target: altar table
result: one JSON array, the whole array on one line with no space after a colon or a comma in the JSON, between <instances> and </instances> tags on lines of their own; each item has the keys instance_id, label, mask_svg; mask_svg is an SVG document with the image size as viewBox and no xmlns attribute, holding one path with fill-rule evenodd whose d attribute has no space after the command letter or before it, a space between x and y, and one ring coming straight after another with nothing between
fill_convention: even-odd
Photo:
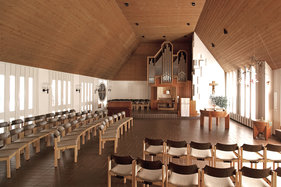
<instances>
[{"instance_id":1,"label":"altar table","mask_svg":"<svg viewBox=\"0 0 281 187\"><path fill-rule=\"evenodd\" d=\"M225 118L225 129L229 129L229 124L230 118L228 113L226 112L228 111L222 110L207 109L205 110L200 110L200 125L203 126L204 126L204 117L209 117L209 130L213 129L212 128L212 118L215 117L216 119L216 125L220 124L219 123L219 118Z\"/></svg>"}]
</instances>

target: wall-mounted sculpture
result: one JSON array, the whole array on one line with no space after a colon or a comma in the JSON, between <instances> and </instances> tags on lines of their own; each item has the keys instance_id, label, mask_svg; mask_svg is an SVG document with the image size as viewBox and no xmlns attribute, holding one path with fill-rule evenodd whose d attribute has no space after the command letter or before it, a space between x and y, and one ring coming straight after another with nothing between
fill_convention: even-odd
<instances>
[{"instance_id":1,"label":"wall-mounted sculpture","mask_svg":"<svg viewBox=\"0 0 281 187\"><path fill-rule=\"evenodd\" d=\"M161 77L161 84L167 84L172 83L173 79L173 77L177 77L177 81L180 82L186 82L187 80L187 52L183 50L178 51L178 52L175 56L173 53L173 46L171 42L167 41L166 41L162 43L161 48L156 54L157 55L147 57L147 73L148 77L147 79L149 84L155 84L155 81L156 77Z\"/></svg>"}]
</instances>

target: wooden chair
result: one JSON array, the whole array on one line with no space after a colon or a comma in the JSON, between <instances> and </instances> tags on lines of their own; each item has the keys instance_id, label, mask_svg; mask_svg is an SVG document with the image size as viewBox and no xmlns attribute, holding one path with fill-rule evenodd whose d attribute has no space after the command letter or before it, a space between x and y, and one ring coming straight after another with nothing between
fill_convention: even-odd
<instances>
[{"instance_id":1,"label":"wooden chair","mask_svg":"<svg viewBox=\"0 0 281 187\"><path fill-rule=\"evenodd\" d=\"M271 183L272 180L273 182L273 174L271 169L270 168L266 169L255 169L246 167L242 167L242 168L239 172L239 185L240 187L245 186L253 187L257 186L261 186L266 187L272 186ZM268 178L271 174L271 181L269 180L268 179Z\"/></svg>"},{"instance_id":2,"label":"wooden chair","mask_svg":"<svg viewBox=\"0 0 281 187\"><path fill-rule=\"evenodd\" d=\"M171 161L168 165L168 168L166 174L166 187L171 186L190 186L194 187L196 186L200 186L200 171L197 165L188 165L190 166L179 165L172 162Z\"/></svg>"},{"instance_id":3,"label":"wooden chair","mask_svg":"<svg viewBox=\"0 0 281 187\"><path fill-rule=\"evenodd\" d=\"M135 161L134 159L133 164L133 168L134 168L132 172L133 178L133 187L137 187L137 182L139 182L143 183L143 187L151 185L160 185L163 187L165 186L166 176L166 169L164 163L163 165L161 161L147 161L139 158Z\"/></svg>"},{"instance_id":4,"label":"wooden chair","mask_svg":"<svg viewBox=\"0 0 281 187\"><path fill-rule=\"evenodd\" d=\"M263 167L267 168L267 164L268 162L272 162L273 164L273 170L275 170L276 166L275 168L276 163L278 168L279 166L280 161L281 163L281 145L269 144L268 143L265 147L264 156L265 162L265 166Z\"/></svg>"},{"instance_id":5,"label":"wooden chair","mask_svg":"<svg viewBox=\"0 0 281 187\"><path fill-rule=\"evenodd\" d=\"M242 168L244 162L250 162L251 164L251 168L253 168L253 164L255 164L255 168L257 168L257 163L262 162L263 162L263 166L265 169L265 161L264 157L265 151L266 151L262 145L255 145L243 144L240 148L240 164L241 164L239 168ZM263 151L263 155L259 153L261 152L259 151Z\"/></svg>"},{"instance_id":6,"label":"wooden chair","mask_svg":"<svg viewBox=\"0 0 281 187\"><path fill-rule=\"evenodd\" d=\"M124 179L124 184L125 184L127 179L132 180L132 176L133 166L132 161L133 163L133 158L130 156L120 156L112 155L108 157L108 187L111 187L111 177L113 176L119 178Z\"/></svg>"},{"instance_id":7,"label":"wooden chair","mask_svg":"<svg viewBox=\"0 0 281 187\"><path fill-rule=\"evenodd\" d=\"M213 162L213 148L211 144L212 143L200 143L191 141L190 145L189 143L188 159L190 163L191 164L192 164L192 160L205 161L205 160L209 161L209 165L212 166Z\"/></svg>"},{"instance_id":8,"label":"wooden chair","mask_svg":"<svg viewBox=\"0 0 281 187\"><path fill-rule=\"evenodd\" d=\"M216 167L216 162L222 161L220 162L226 162L230 163L230 167L234 167L235 165L235 161L237 164L237 168L240 169L239 167L239 163L240 157L239 158L240 152L240 150L237 144L225 144L217 143L214 147L214 167Z\"/></svg>"},{"instance_id":9,"label":"wooden chair","mask_svg":"<svg viewBox=\"0 0 281 187\"><path fill-rule=\"evenodd\" d=\"M202 187L208 186L212 187L214 186L225 187L238 186L238 174L234 168L235 167L225 168L217 168L211 167L206 165L202 170Z\"/></svg>"},{"instance_id":10,"label":"wooden chair","mask_svg":"<svg viewBox=\"0 0 281 187\"><path fill-rule=\"evenodd\" d=\"M166 150L167 163L169 163L171 158L172 162L173 161L172 159L176 158L181 159L179 158L184 158L186 160L186 164L188 164L189 163L188 158L188 145L186 141L176 141L168 140L166 141L167 151Z\"/></svg>"},{"instance_id":11,"label":"wooden chair","mask_svg":"<svg viewBox=\"0 0 281 187\"><path fill-rule=\"evenodd\" d=\"M146 155L148 155L150 156L152 161L154 156L158 156L162 157L162 161L165 162L166 146L165 142L161 139L155 139L145 138L143 141L143 160L145 160Z\"/></svg>"}]
</instances>

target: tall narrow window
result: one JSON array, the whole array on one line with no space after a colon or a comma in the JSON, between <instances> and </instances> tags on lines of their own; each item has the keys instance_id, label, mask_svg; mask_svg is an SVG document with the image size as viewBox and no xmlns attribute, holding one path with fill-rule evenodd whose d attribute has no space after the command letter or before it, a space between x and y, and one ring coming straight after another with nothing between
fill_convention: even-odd
<instances>
[{"instance_id":1,"label":"tall narrow window","mask_svg":"<svg viewBox=\"0 0 281 187\"><path fill-rule=\"evenodd\" d=\"M88 94L88 103L90 100L90 83L86 84L88 85L88 90L87 88Z\"/></svg>"},{"instance_id":2,"label":"tall narrow window","mask_svg":"<svg viewBox=\"0 0 281 187\"><path fill-rule=\"evenodd\" d=\"M85 104L87 101L87 83L84 83L84 87L85 87L84 91L85 97L84 95Z\"/></svg>"},{"instance_id":3,"label":"tall narrow window","mask_svg":"<svg viewBox=\"0 0 281 187\"><path fill-rule=\"evenodd\" d=\"M83 92L84 94L83 90L84 86L83 88L83 81L81 84L81 101L83 104L83 95L84 97Z\"/></svg>"},{"instance_id":4,"label":"tall narrow window","mask_svg":"<svg viewBox=\"0 0 281 187\"><path fill-rule=\"evenodd\" d=\"M245 79L246 84L245 89L245 105L246 103L245 110L246 118L250 118L250 100L251 102L250 93L250 73L249 69L246 69L246 74L245 72L246 77L246 81Z\"/></svg>"},{"instance_id":5,"label":"tall narrow window","mask_svg":"<svg viewBox=\"0 0 281 187\"><path fill-rule=\"evenodd\" d=\"M68 104L71 104L71 83L72 82L68 81Z\"/></svg>"},{"instance_id":6,"label":"tall narrow window","mask_svg":"<svg viewBox=\"0 0 281 187\"><path fill-rule=\"evenodd\" d=\"M253 65L251 68L251 119L256 119L256 73L255 68Z\"/></svg>"},{"instance_id":7,"label":"tall narrow window","mask_svg":"<svg viewBox=\"0 0 281 187\"><path fill-rule=\"evenodd\" d=\"M0 75L0 113L3 113L4 111L4 100L5 86L5 80L4 75Z\"/></svg>"},{"instance_id":8,"label":"tall narrow window","mask_svg":"<svg viewBox=\"0 0 281 187\"><path fill-rule=\"evenodd\" d=\"M10 111L15 111L15 77L14 75L10 75L10 94L9 92L10 96L9 107Z\"/></svg>"},{"instance_id":9,"label":"tall narrow window","mask_svg":"<svg viewBox=\"0 0 281 187\"><path fill-rule=\"evenodd\" d=\"M24 86L25 81L23 76L21 76L19 80L20 81L19 84L19 102L20 110L24 110L24 106L25 102L24 104L25 98L25 84Z\"/></svg>"},{"instance_id":10,"label":"tall narrow window","mask_svg":"<svg viewBox=\"0 0 281 187\"><path fill-rule=\"evenodd\" d=\"M233 113L237 113L237 73L238 72L234 71L232 73L232 83L233 87L232 94L232 105L233 105L232 107Z\"/></svg>"},{"instance_id":11,"label":"tall narrow window","mask_svg":"<svg viewBox=\"0 0 281 187\"><path fill-rule=\"evenodd\" d=\"M33 107L33 79L34 78L30 77L28 79L28 109L32 109Z\"/></svg>"},{"instance_id":12,"label":"tall narrow window","mask_svg":"<svg viewBox=\"0 0 281 187\"><path fill-rule=\"evenodd\" d=\"M61 103L61 80L58 80L58 104L60 107Z\"/></svg>"},{"instance_id":13,"label":"tall narrow window","mask_svg":"<svg viewBox=\"0 0 281 187\"><path fill-rule=\"evenodd\" d=\"M54 80L52 80L52 105L54 108L56 101L56 96L55 98L56 94L56 81Z\"/></svg>"},{"instance_id":14,"label":"tall narrow window","mask_svg":"<svg viewBox=\"0 0 281 187\"><path fill-rule=\"evenodd\" d=\"M93 99L93 84L91 83L90 90L90 94L91 96L90 95L91 101L92 103Z\"/></svg>"},{"instance_id":15,"label":"tall narrow window","mask_svg":"<svg viewBox=\"0 0 281 187\"><path fill-rule=\"evenodd\" d=\"M66 105L66 81L63 81L63 105Z\"/></svg>"},{"instance_id":16,"label":"tall narrow window","mask_svg":"<svg viewBox=\"0 0 281 187\"><path fill-rule=\"evenodd\" d=\"M240 83L240 113L241 111L240 115L242 116L245 116L245 75L243 70L241 68Z\"/></svg>"}]
</instances>

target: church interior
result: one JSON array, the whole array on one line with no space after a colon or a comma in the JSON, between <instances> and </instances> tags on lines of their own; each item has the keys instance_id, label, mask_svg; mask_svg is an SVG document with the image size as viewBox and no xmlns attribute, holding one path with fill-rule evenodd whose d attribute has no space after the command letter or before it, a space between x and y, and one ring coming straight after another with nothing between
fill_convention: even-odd
<instances>
[{"instance_id":1,"label":"church interior","mask_svg":"<svg viewBox=\"0 0 281 187\"><path fill-rule=\"evenodd\" d=\"M102 186L112 187L185 186L270 186L281 187L281 104L281 11L281 1L271 0L138 0L31 0L27 1L0 0L0 186L38 186Z\"/></svg>"}]
</instances>

